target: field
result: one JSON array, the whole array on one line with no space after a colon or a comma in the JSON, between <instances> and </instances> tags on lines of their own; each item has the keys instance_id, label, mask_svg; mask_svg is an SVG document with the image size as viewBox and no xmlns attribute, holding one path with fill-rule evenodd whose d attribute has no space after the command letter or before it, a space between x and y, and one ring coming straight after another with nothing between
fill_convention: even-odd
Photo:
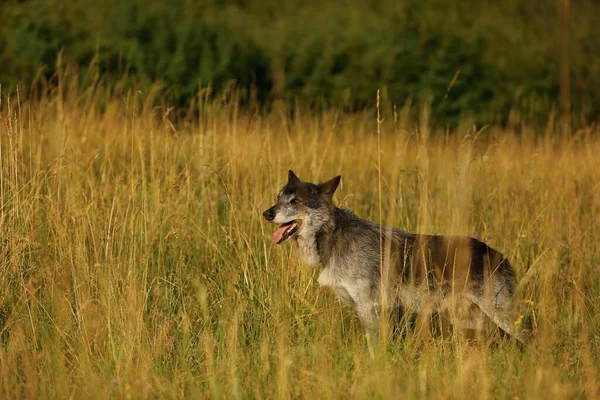
<instances>
[{"instance_id":1,"label":"field","mask_svg":"<svg viewBox=\"0 0 600 400\"><path fill-rule=\"evenodd\" d=\"M201 93L190 116L173 117L148 94L118 95L60 88L34 101L3 94L0 112L0 398L512 398L597 398L600 360L600 143L597 127L562 136L549 125L547 129L474 127L466 123L454 132L430 130L426 107L417 120L382 103L380 124L374 111L351 115L333 110L316 115L307 110L242 111L233 100L205 101ZM291 167L304 180L320 181L342 174L342 183L335 200L360 216L417 232L475 235L506 254L518 271L520 312L535 320L536 340L523 352L513 342L498 337L488 343L468 344L458 335L424 340L415 333L380 348L371 361L358 320L351 309L317 286L318 270L302 265L293 245L273 246L270 239L275 227L264 222L261 212L272 204Z\"/></svg>"}]
</instances>

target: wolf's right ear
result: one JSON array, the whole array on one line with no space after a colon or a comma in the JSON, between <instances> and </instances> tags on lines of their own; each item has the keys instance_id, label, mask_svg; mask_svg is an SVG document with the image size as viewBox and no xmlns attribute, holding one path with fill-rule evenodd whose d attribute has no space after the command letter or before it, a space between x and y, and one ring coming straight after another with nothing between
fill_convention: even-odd
<instances>
[{"instance_id":1,"label":"wolf's right ear","mask_svg":"<svg viewBox=\"0 0 600 400\"><path fill-rule=\"evenodd\" d=\"M300 181L299 179L291 169L288 172L288 183L299 183Z\"/></svg>"},{"instance_id":2,"label":"wolf's right ear","mask_svg":"<svg viewBox=\"0 0 600 400\"><path fill-rule=\"evenodd\" d=\"M341 178L340 174L332 179L326 182L322 183L318 185L319 190L319 194L327 196L331 198L335 192L339 185Z\"/></svg>"}]
</instances>

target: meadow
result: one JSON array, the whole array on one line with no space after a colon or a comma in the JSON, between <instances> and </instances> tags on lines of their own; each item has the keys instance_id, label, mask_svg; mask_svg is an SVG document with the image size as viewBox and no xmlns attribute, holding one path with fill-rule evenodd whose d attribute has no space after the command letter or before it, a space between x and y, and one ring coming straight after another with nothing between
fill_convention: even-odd
<instances>
[{"instance_id":1,"label":"meadow","mask_svg":"<svg viewBox=\"0 0 600 400\"><path fill-rule=\"evenodd\" d=\"M453 131L430 129L426 106L417 118L383 103L379 121L375 111L349 114L333 109L316 114L307 109L275 107L270 112L238 108L235 97L208 100L201 91L187 115L174 115L149 93L130 92L120 95L106 91L59 86L33 100L2 93L0 117L0 398L313 398L597 398L600 356L600 138L597 126L562 136L550 122L546 129L530 129L523 125L502 128L473 126L466 122ZM508 255L521 282L518 293L520 311L533 319L537 338L524 350L502 337L472 345L457 335L420 340L414 333L380 348L371 361L358 320L353 311L315 283L319 270L302 265L293 245L275 246L270 241L275 227L262 220L262 211L271 206L291 167L303 180L322 181L341 173L343 182L334 199L360 216L415 232L474 235Z\"/></svg>"}]
</instances>

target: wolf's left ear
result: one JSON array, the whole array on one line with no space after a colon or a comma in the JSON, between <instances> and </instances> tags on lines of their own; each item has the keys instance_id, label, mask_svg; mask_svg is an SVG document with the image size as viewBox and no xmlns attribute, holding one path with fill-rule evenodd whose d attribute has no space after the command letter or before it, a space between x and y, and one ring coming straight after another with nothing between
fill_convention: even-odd
<instances>
[{"instance_id":1,"label":"wolf's left ear","mask_svg":"<svg viewBox=\"0 0 600 400\"><path fill-rule=\"evenodd\" d=\"M335 192L339 185L341 178L340 174L332 179L326 182L322 183L318 185L320 195L325 195L331 198Z\"/></svg>"},{"instance_id":2,"label":"wolf's left ear","mask_svg":"<svg viewBox=\"0 0 600 400\"><path fill-rule=\"evenodd\" d=\"M300 182L299 178L296 176L294 172L290 169L288 172L288 183L296 183Z\"/></svg>"}]
</instances>

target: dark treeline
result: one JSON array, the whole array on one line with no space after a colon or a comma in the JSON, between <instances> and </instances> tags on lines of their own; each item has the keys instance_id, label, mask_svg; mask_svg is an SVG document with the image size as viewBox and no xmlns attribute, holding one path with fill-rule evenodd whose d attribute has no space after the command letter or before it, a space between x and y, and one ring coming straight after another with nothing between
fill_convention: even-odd
<instances>
[{"instance_id":1,"label":"dark treeline","mask_svg":"<svg viewBox=\"0 0 600 400\"><path fill-rule=\"evenodd\" d=\"M389 101L400 108L410 104L416 108L426 102L431 103L433 115L439 123L453 125L461 118L470 117L478 124L506 123L513 119L544 124L559 113L561 62L568 67L571 115L573 124L579 126L597 121L600 104L600 3L590 0L504 0L406 0L358 1L266 0L211 1L201 0L1 0L0 5L0 83L10 90L17 87L26 92L33 85L42 86L51 85L57 69L57 60L80 69L82 80L89 68L94 68L106 83L117 82L144 87L158 81L164 83L164 100L184 107L197 94L200 86L211 85L215 94L235 85L247 94L245 100L268 104L276 100L318 106L333 106L353 110L374 106L376 89L381 89ZM569 15L561 19L559 1L568 5Z\"/></svg>"}]
</instances>

